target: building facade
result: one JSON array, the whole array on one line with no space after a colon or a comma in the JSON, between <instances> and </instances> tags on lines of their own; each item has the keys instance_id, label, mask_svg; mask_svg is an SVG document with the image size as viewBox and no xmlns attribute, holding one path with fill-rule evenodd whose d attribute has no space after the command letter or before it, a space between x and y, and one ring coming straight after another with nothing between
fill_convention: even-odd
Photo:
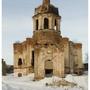
<instances>
[{"instance_id":1,"label":"building facade","mask_svg":"<svg viewBox=\"0 0 90 90\"><path fill-rule=\"evenodd\" d=\"M33 34L32 38L26 38L26 40L20 43L18 42L13 44L14 52L14 73L15 75L21 77L19 76L27 75L33 72L34 74L34 78L37 80L39 80L45 77L46 76L52 76L65 77L66 74L73 73L82 74L83 70L82 55L82 44L80 43L75 43L72 41L70 41L68 37L62 37L60 28L61 22L61 17L59 14L58 8L51 4L50 1L51 0L43 0L43 1L42 5L38 6L35 10L34 16L32 17L33 19Z\"/></svg>"}]
</instances>

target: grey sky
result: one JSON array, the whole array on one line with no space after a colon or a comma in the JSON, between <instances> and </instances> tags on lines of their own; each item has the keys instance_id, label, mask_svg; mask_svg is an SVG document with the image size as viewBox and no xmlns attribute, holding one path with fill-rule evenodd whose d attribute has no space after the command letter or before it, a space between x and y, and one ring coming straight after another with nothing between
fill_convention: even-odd
<instances>
[{"instance_id":1,"label":"grey sky","mask_svg":"<svg viewBox=\"0 0 90 90\"><path fill-rule=\"evenodd\" d=\"M26 37L31 37L32 35L33 30L32 27L32 17L34 13L34 8L41 4L42 2L42 0L2 0L3 4L3 22L2 21L3 27L3 32L2 30L3 38L2 47L3 53L3 57L9 65L13 63L13 43L17 41L21 41L25 40ZM51 0L51 3L57 7L59 8L59 12L62 17L61 26L61 30L62 36L68 37L76 42L82 42L83 46L83 57L86 52L87 54L88 47L87 49L88 35L88 0ZM83 59L84 61L84 58Z\"/></svg>"}]
</instances>

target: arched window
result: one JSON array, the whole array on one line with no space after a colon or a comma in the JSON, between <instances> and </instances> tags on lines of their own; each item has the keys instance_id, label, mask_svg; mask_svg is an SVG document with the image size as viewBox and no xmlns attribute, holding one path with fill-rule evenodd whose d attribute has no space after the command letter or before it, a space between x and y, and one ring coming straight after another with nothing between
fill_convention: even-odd
<instances>
[{"instance_id":1,"label":"arched window","mask_svg":"<svg viewBox=\"0 0 90 90\"><path fill-rule=\"evenodd\" d=\"M38 22L38 18L36 21L36 30L38 30L38 24L39 26Z\"/></svg>"},{"instance_id":2,"label":"arched window","mask_svg":"<svg viewBox=\"0 0 90 90\"><path fill-rule=\"evenodd\" d=\"M49 27L49 21L46 17L44 20L44 29L48 29Z\"/></svg>"},{"instance_id":3,"label":"arched window","mask_svg":"<svg viewBox=\"0 0 90 90\"><path fill-rule=\"evenodd\" d=\"M22 65L22 59L20 57L18 60L18 64L19 66Z\"/></svg>"}]
</instances>

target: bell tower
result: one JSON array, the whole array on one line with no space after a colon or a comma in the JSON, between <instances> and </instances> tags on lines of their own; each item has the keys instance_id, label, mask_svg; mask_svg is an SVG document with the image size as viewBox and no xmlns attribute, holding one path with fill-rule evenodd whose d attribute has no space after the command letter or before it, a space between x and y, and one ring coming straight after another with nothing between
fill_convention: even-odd
<instances>
[{"instance_id":1,"label":"bell tower","mask_svg":"<svg viewBox=\"0 0 90 90\"><path fill-rule=\"evenodd\" d=\"M36 8L35 7L35 12L33 18L33 44L35 59L34 65L35 79L41 79L43 78L48 74L64 77L64 60L63 56L64 52L62 46L63 48L62 39L60 28L61 16L59 14L58 8L51 4L50 5L50 0L43 0L42 5L41 5ZM59 63L63 63L61 65L55 66ZM49 63L49 67L48 65ZM58 59L59 58L61 59ZM60 69L61 68L63 69Z\"/></svg>"},{"instance_id":2,"label":"bell tower","mask_svg":"<svg viewBox=\"0 0 90 90\"><path fill-rule=\"evenodd\" d=\"M42 5L38 6L40 7L35 8L35 12L33 18L33 29L34 31L38 31L42 30L44 31L47 30L45 31L49 30L54 31L60 34L61 34L60 29L61 16L59 15L58 8L57 8L51 4L50 5L50 0L43 0Z\"/></svg>"}]
</instances>

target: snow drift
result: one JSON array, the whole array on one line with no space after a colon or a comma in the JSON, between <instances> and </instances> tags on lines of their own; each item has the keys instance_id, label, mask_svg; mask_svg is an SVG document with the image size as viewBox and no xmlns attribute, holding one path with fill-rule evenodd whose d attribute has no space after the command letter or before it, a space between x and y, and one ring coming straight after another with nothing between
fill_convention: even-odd
<instances>
[{"instance_id":1,"label":"snow drift","mask_svg":"<svg viewBox=\"0 0 90 90\"><path fill-rule=\"evenodd\" d=\"M66 78L64 78L65 81L75 83L76 85L72 87L70 86L61 86L59 87L55 85L50 86L46 86L46 83L51 84L54 82L57 82L63 79L61 78L55 77L45 78L39 81L33 81L34 79L34 74L31 74L27 76L19 77L14 77L13 74L12 75L4 76L2 82L2 90L88 90L88 85L87 87L88 81L88 76L87 75L79 76L71 75L67 75Z\"/></svg>"}]
</instances>

